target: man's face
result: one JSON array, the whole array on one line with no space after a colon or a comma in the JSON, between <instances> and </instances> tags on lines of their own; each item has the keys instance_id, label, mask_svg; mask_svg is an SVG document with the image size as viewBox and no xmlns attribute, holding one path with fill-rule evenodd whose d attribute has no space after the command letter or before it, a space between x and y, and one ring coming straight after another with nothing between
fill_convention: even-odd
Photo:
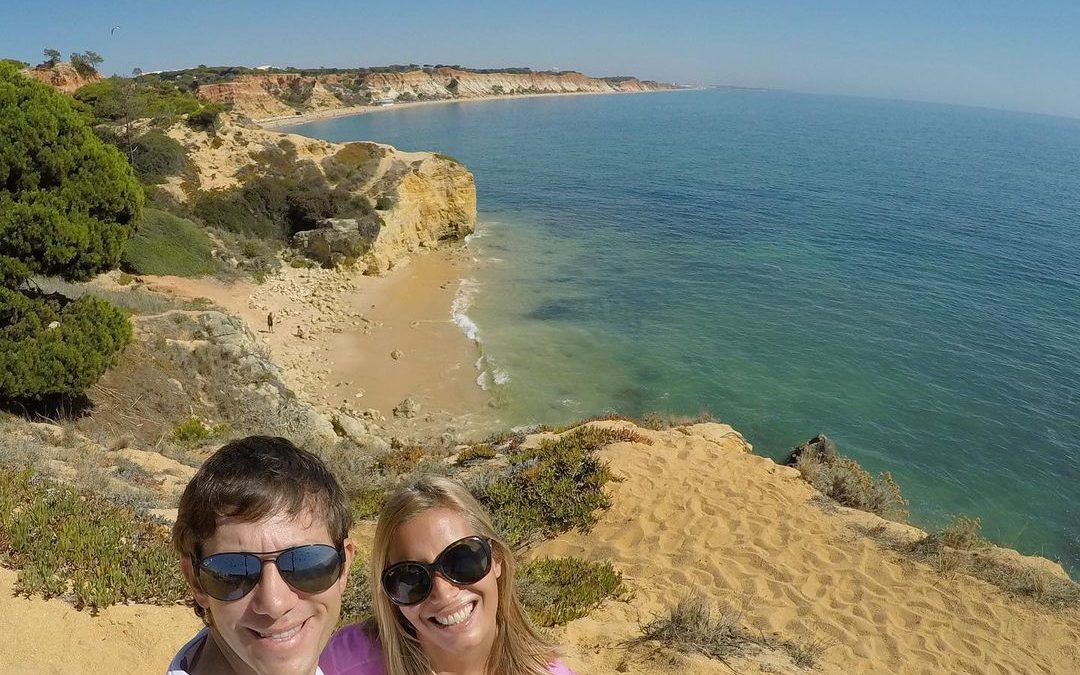
<instances>
[{"instance_id":1,"label":"man's face","mask_svg":"<svg viewBox=\"0 0 1080 675\"><path fill-rule=\"evenodd\" d=\"M259 582L249 594L235 601L220 601L201 591L194 577L190 559L183 560L184 571L198 603L209 611L216 644L236 672L260 675L313 675L321 652L328 641L339 618L342 598L353 553L351 541L345 540L346 561L336 582L327 590L317 593L306 593L292 588L281 577L275 564L264 561ZM215 534L201 545L202 558L224 552L266 553L308 544L334 544L324 523L306 511L295 517L276 515L254 522L220 520Z\"/></svg>"}]
</instances>

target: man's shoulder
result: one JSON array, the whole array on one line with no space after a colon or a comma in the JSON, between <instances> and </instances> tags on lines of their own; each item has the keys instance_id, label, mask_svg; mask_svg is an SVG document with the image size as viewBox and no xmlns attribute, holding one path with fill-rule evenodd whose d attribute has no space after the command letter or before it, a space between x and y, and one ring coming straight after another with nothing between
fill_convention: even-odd
<instances>
[{"instance_id":1,"label":"man's shoulder","mask_svg":"<svg viewBox=\"0 0 1080 675\"><path fill-rule=\"evenodd\" d=\"M189 655L194 652L201 643L207 637L208 631L204 628L198 633L182 647L172 659L166 671L166 675L188 675L188 664L190 660Z\"/></svg>"},{"instance_id":2,"label":"man's shoulder","mask_svg":"<svg viewBox=\"0 0 1080 675\"><path fill-rule=\"evenodd\" d=\"M370 624L351 624L342 628L334 634L323 651L319 663L320 667L325 675L382 675L384 668L381 646Z\"/></svg>"}]
</instances>

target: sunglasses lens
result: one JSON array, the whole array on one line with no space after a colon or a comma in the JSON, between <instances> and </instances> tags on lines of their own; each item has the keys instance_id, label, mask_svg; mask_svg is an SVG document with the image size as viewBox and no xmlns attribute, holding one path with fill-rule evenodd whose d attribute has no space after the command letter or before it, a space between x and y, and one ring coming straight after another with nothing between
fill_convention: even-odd
<instances>
[{"instance_id":1,"label":"sunglasses lens","mask_svg":"<svg viewBox=\"0 0 1080 675\"><path fill-rule=\"evenodd\" d=\"M328 545L306 545L283 552L277 559L278 570L284 580L294 589L308 593L318 593L326 590L338 580L342 565L341 557L337 549Z\"/></svg>"},{"instance_id":2,"label":"sunglasses lens","mask_svg":"<svg viewBox=\"0 0 1080 675\"><path fill-rule=\"evenodd\" d=\"M473 537L459 542L446 549L441 555L442 571L451 580L460 584L472 584L484 578L489 573L491 561L490 549L483 539Z\"/></svg>"},{"instance_id":3,"label":"sunglasses lens","mask_svg":"<svg viewBox=\"0 0 1080 675\"><path fill-rule=\"evenodd\" d=\"M415 563L402 563L387 569L383 576L383 587L389 598L397 604L402 605L416 604L426 598L431 589L432 580L427 570Z\"/></svg>"},{"instance_id":4,"label":"sunglasses lens","mask_svg":"<svg viewBox=\"0 0 1080 675\"><path fill-rule=\"evenodd\" d=\"M200 562L198 569L198 579L203 591L217 600L230 601L240 599L249 593L259 581L262 564L258 557L243 553L223 553L208 557Z\"/></svg>"}]
</instances>

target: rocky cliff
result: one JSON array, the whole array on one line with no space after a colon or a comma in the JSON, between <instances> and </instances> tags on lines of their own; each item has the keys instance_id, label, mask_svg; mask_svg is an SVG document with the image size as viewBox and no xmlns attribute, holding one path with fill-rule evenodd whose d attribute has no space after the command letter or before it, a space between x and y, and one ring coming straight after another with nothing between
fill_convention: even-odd
<instances>
[{"instance_id":1,"label":"rocky cliff","mask_svg":"<svg viewBox=\"0 0 1080 675\"><path fill-rule=\"evenodd\" d=\"M402 152L388 145L369 143L340 144L241 125L234 116L224 115L215 133L194 130L183 124L176 125L167 132L184 146L194 171L194 180L185 185L176 177L167 184L176 198L183 201L191 190L229 189L239 185L243 174L256 170L264 153L285 148L295 155L295 161L316 166L333 183L365 197L376 209L365 221L356 236L366 233L360 262L369 273L382 273L413 252L438 246L441 242L460 239L475 230L476 210L476 191L472 175L463 165L448 157L426 152Z\"/></svg>"},{"instance_id":2,"label":"rocky cliff","mask_svg":"<svg viewBox=\"0 0 1080 675\"><path fill-rule=\"evenodd\" d=\"M282 74L246 75L229 82L200 86L197 94L204 99L229 104L236 111L257 119L327 111L358 105L369 105L376 101L401 101L467 99L527 94L636 92L670 89L671 85L631 78L592 78L576 72L543 73L539 72L477 72L441 67L399 72L373 72L339 73L324 75Z\"/></svg>"},{"instance_id":3,"label":"rocky cliff","mask_svg":"<svg viewBox=\"0 0 1080 675\"><path fill-rule=\"evenodd\" d=\"M43 64L30 68L23 69L22 74L50 85L64 93L71 94L83 85L101 80L101 76L97 73L83 74L68 62L62 62L52 65Z\"/></svg>"}]
</instances>

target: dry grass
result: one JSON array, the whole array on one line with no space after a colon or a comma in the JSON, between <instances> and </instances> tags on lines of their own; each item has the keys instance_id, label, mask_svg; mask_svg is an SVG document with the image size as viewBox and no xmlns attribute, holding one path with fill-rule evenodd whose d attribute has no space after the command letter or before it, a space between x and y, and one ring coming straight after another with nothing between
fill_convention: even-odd
<instances>
[{"instance_id":1,"label":"dry grass","mask_svg":"<svg viewBox=\"0 0 1080 675\"><path fill-rule=\"evenodd\" d=\"M830 647L829 643L818 640L803 643L766 637L749 631L742 626L742 613L729 606L716 610L703 596L692 594L682 599L665 614L657 616L642 628L641 636L625 644L632 645L651 643L686 654L698 654L721 661L729 666L728 659L751 654L767 649L784 651L798 667L812 668L822 653Z\"/></svg>"},{"instance_id":2,"label":"dry grass","mask_svg":"<svg viewBox=\"0 0 1080 675\"><path fill-rule=\"evenodd\" d=\"M887 471L874 478L853 459L841 456L836 451L835 444L824 436L818 436L794 451L788 462L799 470L803 478L824 495L844 506L874 513L884 518L898 522L906 522L908 517L907 502L903 497L899 487Z\"/></svg>"},{"instance_id":3,"label":"dry grass","mask_svg":"<svg viewBox=\"0 0 1080 675\"><path fill-rule=\"evenodd\" d=\"M961 515L956 517L945 527L932 531L918 541L895 547L903 554L928 565L938 573L948 578L963 574L986 581L1011 596L1032 601L1040 605L1053 609L1080 607L1080 584L1006 555L1002 551L994 549L989 542L979 535L980 520Z\"/></svg>"}]
</instances>

